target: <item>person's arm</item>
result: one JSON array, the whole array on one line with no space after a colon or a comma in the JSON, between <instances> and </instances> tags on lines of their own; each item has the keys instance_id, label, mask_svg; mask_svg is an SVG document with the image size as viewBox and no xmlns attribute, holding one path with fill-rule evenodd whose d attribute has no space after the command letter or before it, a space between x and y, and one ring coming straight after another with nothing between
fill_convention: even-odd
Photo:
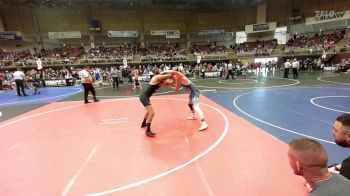
<instances>
[{"instance_id":1,"label":"person's arm","mask_svg":"<svg viewBox=\"0 0 350 196\"><path fill-rule=\"evenodd\" d=\"M340 174L349 179L350 181L350 157L346 159L342 162L340 170Z\"/></svg>"},{"instance_id":2,"label":"person's arm","mask_svg":"<svg viewBox=\"0 0 350 196\"><path fill-rule=\"evenodd\" d=\"M181 81L175 80L173 81L176 82L176 85L174 89L174 92L180 89L181 87Z\"/></svg>"},{"instance_id":3,"label":"person's arm","mask_svg":"<svg viewBox=\"0 0 350 196\"><path fill-rule=\"evenodd\" d=\"M173 70L164 70L164 71L159 74L173 74L176 72Z\"/></svg>"},{"instance_id":4,"label":"person's arm","mask_svg":"<svg viewBox=\"0 0 350 196\"><path fill-rule=\"evenodd\" d=\"M155 76L158 83L164 80L165 79L172 77L172 75L170 74L165 74L163 75L159 75Z\"/></svg>"}]
</instances>

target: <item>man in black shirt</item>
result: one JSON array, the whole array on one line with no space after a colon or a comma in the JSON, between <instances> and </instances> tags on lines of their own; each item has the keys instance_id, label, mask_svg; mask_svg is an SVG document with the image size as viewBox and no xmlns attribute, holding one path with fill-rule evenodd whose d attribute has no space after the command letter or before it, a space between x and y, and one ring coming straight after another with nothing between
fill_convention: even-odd
<instances>
[{"instance_id":1,"label":"man in black shirt","mask_svg":"<svg viewBox=\"0 0 350 196\"><path fill-rule=\"evenodd\" d=\"M343 114L337 118L333 126L332 133L335 139L335 143L340 146L350 148L350 114ZM349 157L343 161L341 165L340 171L339 173L344 176L350 180L350 157Z\"/></svg>"}]
</instances>

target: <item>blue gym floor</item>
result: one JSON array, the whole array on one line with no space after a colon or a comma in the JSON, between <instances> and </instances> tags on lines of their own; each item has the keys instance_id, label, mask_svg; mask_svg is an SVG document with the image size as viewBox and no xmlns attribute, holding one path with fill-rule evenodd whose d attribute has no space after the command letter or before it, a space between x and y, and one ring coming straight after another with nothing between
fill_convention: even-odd
<instances>
[{"instance_id":1,"label":"blue gym floor","mask_svg":"<svg viewBox=\"0 0 350 196\"><path fill-rule=\"evenodd\" d=\"M334 144L334 140L331 131L335 118L343 113L338 111L346 111L350 113L350 86L337 85L322 87L296 87L256 90L244 92L233 92L205 93L206 96L231 111L237 114L248 121L279 139L287 143L296 138L307 137L320 141L325 147L329 154L329 163L339 163L346 157L350 156L350 151ZM324 97L326 98L316 99L315 103L319 105L338 110L334 111L322 108L312 104L310 100L316 97Z\"/></svg>"}]
</instances>

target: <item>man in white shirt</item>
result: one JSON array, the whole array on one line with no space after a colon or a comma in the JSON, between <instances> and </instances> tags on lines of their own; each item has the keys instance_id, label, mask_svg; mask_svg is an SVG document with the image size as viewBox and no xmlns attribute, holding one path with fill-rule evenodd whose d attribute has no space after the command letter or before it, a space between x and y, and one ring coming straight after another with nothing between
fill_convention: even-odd
<instances>
[{"instance_id":1,"label":"man in white shirt","mask_svg":"<svg viewBox=\"0 0 350 196\"><path fill-rule=\"evenodd\" d=\"M293 77L295 79L299 78L298 77L298 73L299 65L300 65L296 58L294 58L294 61L292 63Z\"/></svg>"},{"instance_id":2,"label":"man in white shirt","mask_svg":"<svg viewBox=\"0 0 350 196\"><path fill-rule=\"evenodd\" d=\"M24 84L25 74L20 70L22 69L18 68L17 71L14 72L13 75L16 85L17 93L18 96L22 96L23 93L23 96L29 96L25 93L24 88ZM21 90L22 94L20 92Z\"/></svg>"},{"instance_id":3,"label":"man in white shirt","mask_svg":"<svg viewBox=\"0 0 350 196\"><path fill-rule=\"evenodd\" d=\"M289 69L291 66L290 61L288 58L287 60L284 64L284 78L288 78L289 73Z\"/></svg>"},{"instance_id":4,"label":"man in white shirt","mask_svg":"<svg viewBox=\"0 0 350 196\"><path fill-rule=\"evenodd\" d=\"M234 81L234 74L233 65L230 61L227 66L227 69L228 73L226 77L226 80L228 80L230 76L231 76Z\"/></svg>"},{"instance_id":5,"label":"man in white shirt","mask_svg":"<svg viewBox=\"0 0 350 196\"><path fill-rule=\"evenodd\" d=\"M90 91L93 95L95 103L96 102L100 101L96 98L96 93L94 88L92 84L93 83L93 79L90 73L90 68L86 66L82 71L81 74L82 83L84 90L84 96L85 104L92 103L88 101L88 94Z\"/></svg>"},{"instance_id":6,"label":"man in white shirt","mask_svg":"<svg viewBox=\"0 0 350 196\"><path fill-rule=\"evenodd\" d=\"M180 65L178 67L178 71L182 73L186 73L184 72L184 68L181 62Z\"/></svg>"}]
</instances>

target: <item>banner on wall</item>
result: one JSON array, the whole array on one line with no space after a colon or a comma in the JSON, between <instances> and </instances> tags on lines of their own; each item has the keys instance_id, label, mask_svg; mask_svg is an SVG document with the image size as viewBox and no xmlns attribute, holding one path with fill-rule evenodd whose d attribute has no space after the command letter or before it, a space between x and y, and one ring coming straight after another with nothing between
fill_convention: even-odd
<instances>
[{"instance_id":1,"label":"banner on wall","mask_svg":"<svg viewBox=\"0 0 350 196\"><path fill-rule=\"evenodd\" d=\"M216 35L225 33L225 30L223 29L213 29L211 30L198 30L198 35Z\"/></svg>"},{"instance_id":2,"label":"banner on wall","mask_svg":"<svg viewBox=\"0 0 350 196\"><path fill-rule=\"evenodd\" d=\"M277 23L275 22L269 22L267 23L260 24L256 24L246 25L245 28L245 33L255 33L259 32L274 31L276 30L276 27Z\"/></svg>"},{"instance_id":3,"label":"banner on wall","mask_svg":"<svg viewBox=\"0 0 350 196\"><path fill-rule=\"evenodd\" d=\"M151 30L151 36L162 36L166 35L166 31L164 30Z\"/></svg>"},{"instance_id":4,"label":"banner on wall","mask_svg":"<svg viewBox=\"0 0 350 196\"><path fill-rule=\"evenodd\" d=\"M239 44L243 43L247 41L247 34L243 31L238 31L240 32L236 32L236 39L235 43L238 44Z\"/></svg>"},{"instance_id":5,"label":"banner on wall","mask_svg":"<svg viewBox=\"0 0 350 196\"><path fill-rule=\"evenodd\" d=\"M72 31L70 32L48 32L48 35L49 39L68 39L77 38L81 38L81 32L79 31Z\"/></svg>"},{"instance_id":6,"label":"banner on wall","mask_svg":"<svg viewBox=\"0 0 350 196\"><path fill-rule=\"evenodd\" d=\"M266 31L270 30L269 25L270 24L265 23L267 24L254 24L253 27L253 31Z\"/></svg>"},{"instance_id":7,"label":"banner on wall","mask_svg":"<svg viewBox=\"0 0 350 196\"><path fill-rule=\"evenodd\" d=\"M277 39L277 43L280 44L286 44L287 40L288 40L287 37L287 26L283 26L285 27L280 27L276 28L275 35L274 33L274 38Z\"/></svg>"},{"instance_id":8,"label":"banner on wall","mask_svg":"<svg viewBox=\"0 0 350 196\"><path fill-rule=\"evenodd\" d=\"M22 38L21 33L17 32L0 32L0 40L22 40Z\"/></svg>"},{"instance_id":9,"label":"banner on wall","mask_svg":"<svg viewBox=\"0 0 350 196\"><path fill-rule=\"evenodd\" d=\"M131 37L138 37L138 31L108 31L108 37L124 37L122 38Z\"/></svg>"},{"instance_id":10,"label":"banner on wall","mask_svg":"<svg viewBox=\"0 0 350 196\"><path fill-rule=\"evenodd\" d=\"M173 39L180 38L180 30L166 30L166 38L169 39Z\"/></svg>"},{"instance_id":11,"label":"banner on wall","mask_svg":"<svg viewBox=\"0 0 350 196\"><path fill-rule=\"evenodd\" d=\"M45 85L48 87L56 87L65 86L67 85L66 80L60 79L56 80L45 80Z\"/></svg>"},{"instance_id":12,"label":"banner on wall","mask_svg":"<svg viewBox=\"0 0 350 196\"><path fill-rule=\"evenodd\" d=\"M220 72L205 72L205 77L210 78L216 78L220 77Z\"/></svg>"},{"instance_id":13,"label":"banner on wall","mask_svg":"<svg viewBox=\"0 0 350 196\"><path fill-rule=\"evenodd\" d=\"M335 12L337 11L315 11L315 16L306 18L305 20L305 24L308 24L306 25L321 23L335 21L339 20L350 19L350 10L346 10L348 11Z\"/></svg>"}]
</instances>

